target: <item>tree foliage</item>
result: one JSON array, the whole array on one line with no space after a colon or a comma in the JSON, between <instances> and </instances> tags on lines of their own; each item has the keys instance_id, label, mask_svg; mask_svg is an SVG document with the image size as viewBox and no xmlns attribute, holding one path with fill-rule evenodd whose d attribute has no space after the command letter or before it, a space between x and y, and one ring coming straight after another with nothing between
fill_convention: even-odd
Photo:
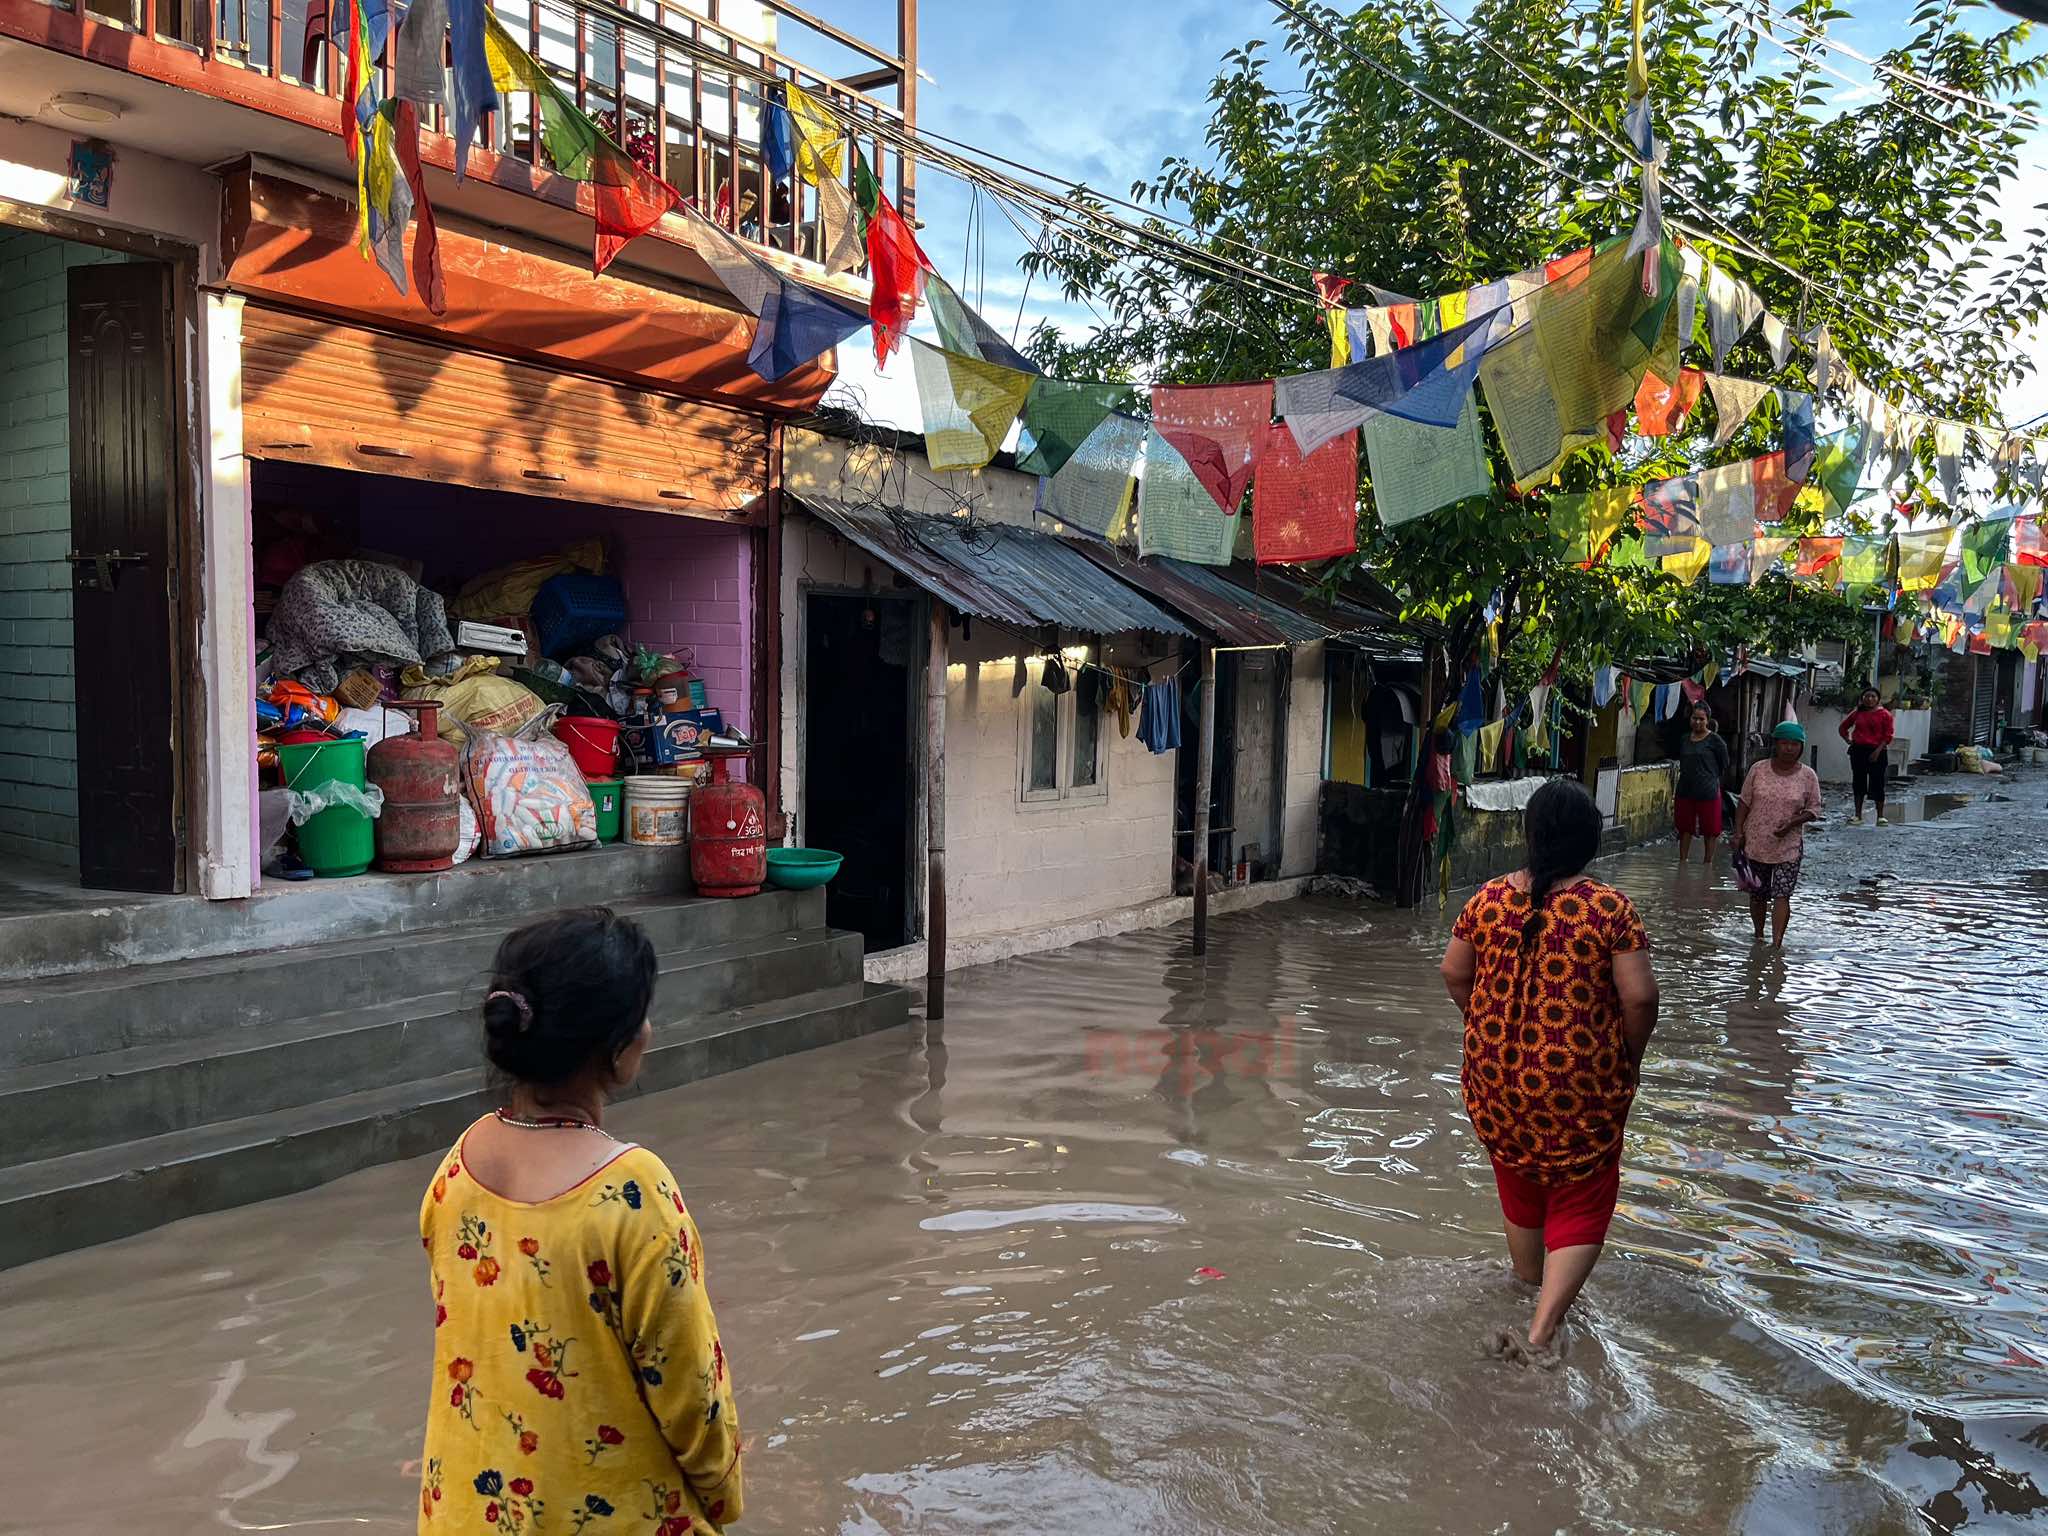
<instances>
[{"instance_id":1,"label":"tree foliage","mask_svg":"<svg viewBox=\"0 0 2048 1536\"><path fill-rule=\"evenodd\" d=\"M1132 195L1184 211L1209 255L1296 285L1323 270L1421 297L1487 282L1632 226L1637 178L1621 133L1629 36L1627 0L1479 0L1464 27L1433 0L1384 0L1348 16L1309 4L1283 22L1281 58L1256 39L1226 54L1211 87L1207 155L1171 158ZM2038 226L2012 245L1995 206L2020 173L2020 133L2006 116L1894 80L1880 96L1844 111L1810 57L1792 61L1716 2L1656 3L1647 40L1657 132L1668 144L1666 217L1739 238L1698 240L1721 266L1749 280L1772 311L1804 327L1823 322L1864 381L1933 414L1986 422L1999 395L2033 365L2018 338L2048 311L2048 241ZM1493 597L1508 597L1508 638L1582 672L1607 659L1713 650L1736 642L1781 648L1861 623L1843 602L1770 577L1754 591L1685 587L1660 573L1567 564L1549 544L1544 493L1517 498L1497 460L1494 493L1389 531L1363 501L1359 557L1466 647ZM1042 327L1032 342L1041 362L1064 376L1189 380L1258 377L1325 367L1330 341L1314 310L1248 284L1201 276L1165 252L1137 259L1056 237L1026 262L1092 302L1107 323L1078 343ZM1963 4L1926 0L1886 62L1971 95L2018 102L2044 72L2022 23L1977 40L1960 25ZM1704 438L1636 440L1618 457L1596 447L1566 463L1558 488L1575 490L1684 472L1707 462ZM1733 352L1727 371L1805 389L1810 359L1797 350L1781 377L1755 330ZM1769 411L1715 458L1764 452L1777 445ZM1825 0L1796 0L1788 14L1816 30L1848 15ZM1460 112L1529 150L1532 161L1473 127ZM1742 251L1741 244L1771 252L1797 276Z\"/></svg>"}]
</instances>

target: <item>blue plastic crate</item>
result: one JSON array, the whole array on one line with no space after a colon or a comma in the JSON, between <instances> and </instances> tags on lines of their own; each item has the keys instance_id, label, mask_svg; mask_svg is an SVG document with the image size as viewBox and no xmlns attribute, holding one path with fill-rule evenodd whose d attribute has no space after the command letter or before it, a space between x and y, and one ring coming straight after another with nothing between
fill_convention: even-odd
<instances>
[{"instance_id":1,"label":"blue plastic crate","mask_svg":"<svg viewBox=\"0 0 2048 1536\"><path fill-rule=\"evenodd\" d=\"M599 638L623 629L627 615L623 590L618 580L612 576L571 573L553 577L541 586L534 600L532 616L541 653L553 659L562 660Z\"/></svg>"}]
</instances>

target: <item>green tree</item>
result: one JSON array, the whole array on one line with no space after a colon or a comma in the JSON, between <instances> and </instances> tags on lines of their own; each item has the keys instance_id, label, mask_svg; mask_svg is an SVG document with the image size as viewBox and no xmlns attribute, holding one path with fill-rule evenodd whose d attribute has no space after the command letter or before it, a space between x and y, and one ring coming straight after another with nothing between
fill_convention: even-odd
<instances>
[{"instance_id":1,"label":"green tree","mask_svg":"<svg viewBox=\"0 0 2048 1536\"><path fill-rule=\"evenodd\" d=\"M1621 134L1630 33L1627 0L1481 0L1463 25L1433 0L1386 0L1350 14L1287 0L1279 62L1259 40L1227 53L1213 82L1206 156L1172 158L1132 195L1184 210L1209 253L1294 283L1314 269L1425 296L1492 280L1632 227L1638 176ZM1872 386L1933 414L1985 422L2003 390L2032 366L2017 338L2048 310L2048 242L2036 227L2011 257L1994 207L2019 172L2020 135L2008 118L1956 98L2020 99L2043 74L2021 23L1978 41L1958 25L1964 4L1927 0L1887 62L1953 89L1955 97L1888 80L1886 94L1847 111L1832 110L1829 83L1806 58L1791 64L1718 0L1656 3L1647 36L1654 120L1669 148L1663 205L1723 267L1749 280L1773 312L1805 328L1825 322L1838 350ZM1544 493L1517 497L1496 454L1495 493L1388 530L1363 496L1358 560L1396 588L1412 615L1443 625L1442 669L1462 666L1496 594L1505 600L1503 666L1559 660L1578 675L1608 659L1705 653L1733 643L1786 646L1861 622L1843 602L1769 576L1755 591L1687 587L1652 569L1578 568L1551 546ZM1054 237L1025 263L1091 301L1106 323L1079 343L1042 327L1032 342L1041 362L1064 377L1253 378L1326 366L1329 336L1312 310L1192 271L1170 253L1118 260L1098 245ZM1698 435L1582 452L1563 467L1558 489L1576 490L1685 472L1711 458ZM1778 446L1769 410L1711 459L1724 461ZM1755 330L1732 353L1726 370L1756 379L1778 376ZM1847 15L1824 0L1795 0L1788 14L1814 29ZM1811 357L1796 349L1781 382L1807 388ZM1802 508L1786 531L1817 530L1819 515ZM1513 152L1467 117L1526 149Z\"/></svg>"}]
</instances>

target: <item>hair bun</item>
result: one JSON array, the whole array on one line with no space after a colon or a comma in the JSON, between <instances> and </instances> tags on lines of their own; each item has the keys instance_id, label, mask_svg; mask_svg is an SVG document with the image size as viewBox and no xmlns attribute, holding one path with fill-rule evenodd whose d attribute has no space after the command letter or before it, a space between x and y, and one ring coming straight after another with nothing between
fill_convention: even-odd
<instances>
[{"instance_id":1,"label":"hair bun","mask_svg":"<svg viewBox=\"0 0 2048 1536\"><path fill-rule=\"evenodd\" d=\"M534 1015L531 1004L523 994L515 991L501 989L490 992L484 1000L483 1021L487 1032L494 1038L507 1039L522 1035L532 1028Z\"/></svg>"}]
</instances>

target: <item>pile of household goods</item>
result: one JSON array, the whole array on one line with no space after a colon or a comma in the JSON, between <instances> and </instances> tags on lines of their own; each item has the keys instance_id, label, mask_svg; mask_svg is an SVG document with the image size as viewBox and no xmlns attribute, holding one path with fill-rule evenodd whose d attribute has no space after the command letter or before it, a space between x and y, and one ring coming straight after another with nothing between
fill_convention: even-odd
<instances>
[{"instance_id":1,"label":"pile of household goods","mask_svg":"<svg viewBox=\"0 0 2048 1536\"><path fill-rule=\"evenodd\" d=\"M749 751L691 671L691 659L629 644L622 584L608 573L601 540L495 570L443 596L402 560L359 553L298 563L257 611L268 618L256 679L265 871L288 878L447 869L476 854L497 859L614 842L673 847L688 841L691 793L699 784L710 820L700 836L741 895L766 839L760 791L725 779L724 760Z\"/></svg>"}]
</instances>

